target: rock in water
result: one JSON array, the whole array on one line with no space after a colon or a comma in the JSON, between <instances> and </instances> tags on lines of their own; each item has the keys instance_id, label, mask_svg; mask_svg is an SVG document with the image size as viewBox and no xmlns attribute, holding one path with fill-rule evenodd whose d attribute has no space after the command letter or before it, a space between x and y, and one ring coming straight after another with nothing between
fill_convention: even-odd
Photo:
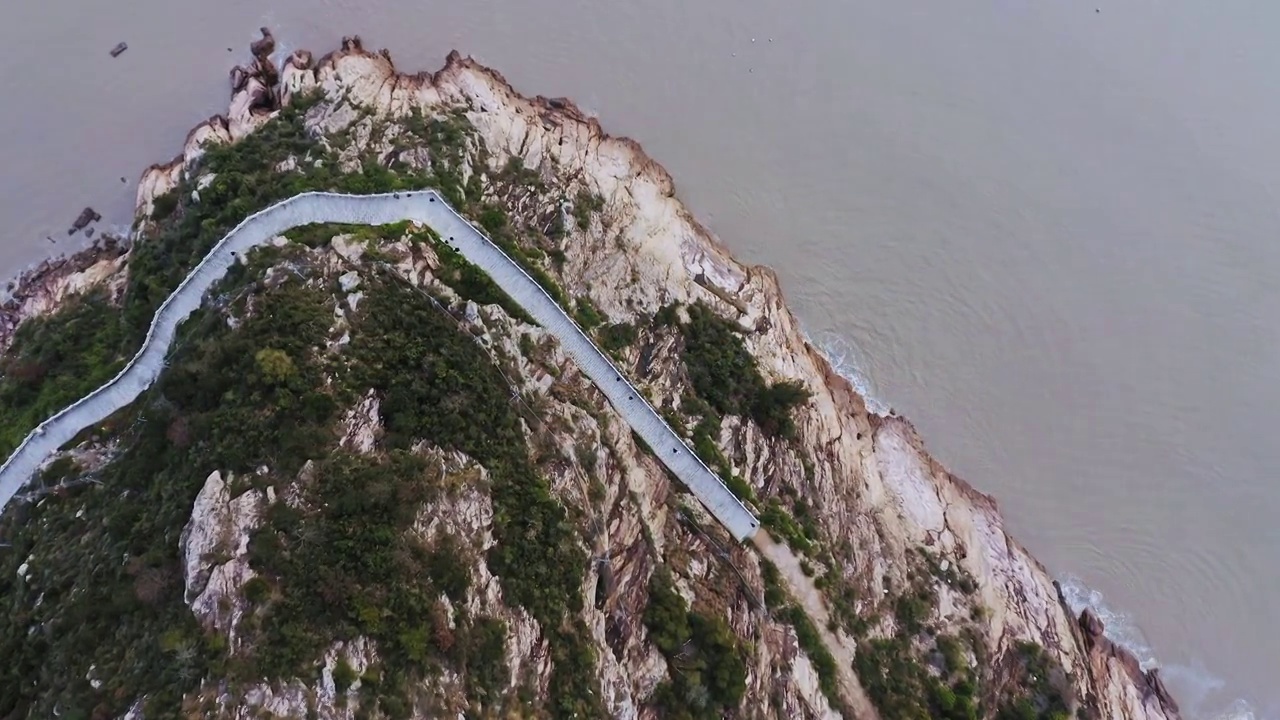
<instances>
[{"instance_id":1,"label":"rock in water","mask_svg":"<svg viewBox=\"0 0 1280 720\"><path fill-rule=\"evenodd\" d=\"M1105 631L1105 626L1102 620L1090 609L1086 608L1082 612L1079 618L1078 622L1087 637L1091 639L1096 639L1102 637Z\"/></svg>"},{"instance_id":2,"label":"rock in water","mask_svg":"<svg viewBox=\"0 0 1280 720\"><path fill-rule=\"evenodd\" d=\"M270 55L275 49L275 40L270 30L263 26L260 30L262 38L252 43L250 49L253 56L257 58L264 58Z\"/></svg>"},{"instance_id":3,"label":"rock in water","mask_svg":"<svg viewBox=\"0 0 1280 720\"><path fill-rule=\"evenodd\" d=\"M71 235L78 231L83 229L93 222L100 220L101 216L92 207L86 207L79 215L73 223L72 227L68 231L68 235Z\"/></svg>"},{"instance_id":4,"label":"rock in water","mask_svg":"<svg viewBox=\"0 0 1280 720\"><path fill-rule=\"evenodd\" d=\"M286 67L291 67L298 70L309 70L312 66L312 55L309 51L300 49L292 53L286 63Z\"/></svg>"}]
</instances>

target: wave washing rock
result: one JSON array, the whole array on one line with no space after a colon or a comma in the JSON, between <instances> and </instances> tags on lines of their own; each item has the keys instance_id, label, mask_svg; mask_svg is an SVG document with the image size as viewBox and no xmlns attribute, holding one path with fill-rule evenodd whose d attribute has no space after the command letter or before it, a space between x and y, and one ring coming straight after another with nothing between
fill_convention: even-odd
<instances>
[{"instance_id":1,"label":"wave washing rock","mask_svg":"<svg viewBox=\"0 0 1280 720\"><path fill-rule=\"evenodd\" d=\"M573 305L578 318L623 338L611 345L619 364L673 421L688 425L690 441L760 511L773 539L757 543L768 564L752 548L733 545L670 480L540 328L525 323L496 294L479 303L465 300L476 288L440 245L421 244L403 229L383 234L375 258L363 252L369 240L333 235L270 267L255 292L301 277L332 304L328 336L310 344L321 357L342 356L358 343L383 271L453 307L449 316L502 371L539 472L582 528L581 551L591 558L580 613L602 714L638 719L712 710L720 697L732 697L722 714L738 717L906 717L1177 718L1178 710L1155 671L1143 672L1130 654L1106 640L1095 616L1072 617L1048 571L1006 533L996 503L933 461L909 421L876 415L803 334L770 269L742 265L681 205L670 176L633 141L609 135L567 99L522 96L498 73L454 52L436 74L401 75L386 52L370 53L353 37L319 60L297 50L277 73L264 34L253 65L233 71L230 112L194 127L177 159L147 168L138 187L139 243L146 243L157 198L170 193L218 191L220 183L201 165L206 147L243 140L305 97L304 127L326 152L291 155L275 168L287 177L336 162L343 173L427 172L455 149L462 159L448 168L460 199L491 232L505 232ZM418 508L405 536L427 548L461 537L467 590L437 598L436 643L451 645L487 629L502 640L492 662L505 679L477 692L476 667L445 667L394 706L413 718L472 712L556 715L548 699L570 661L560 649L564 631L540 623L497 569L498 525L510 519L490 491L499 481L494 470L461 453L418 444L410 452L446 490ZM185 601L202 624L228 637L232 655L256 653L252 639L271 618L254 603L278 603L290 588L247 602L254 530L273 512L324 513L314 500L315 463L279 484L231 497L222 467L192 468L206 479L181 537ZM315 676L233 683L205 676L182 702L218 716L354 717L365 687L386 680L386 648L361 634L327 644ZM361 456L387 458L396 422L394 393L356 387L333 430L335 447ZM696 346L714 336L721 356L741 346L755 368L737 377L750 401L720 395L695 378ZM734 642L703 629L677 647L665 645L651 611L661 597L699 628L718 617ZM688 668L728 646L743 659L740 692ZM783 420L761 409L763 398L796 393ZM452 148L414 140L466 126ZM120 283L128 268L114 265L94 277ZM142 717L145 702L129 696L128 717ZM59 290L33 311L45 312L70 290ZM226 312L226 326L238 327L252 316ZM38 574L44 560L36 554L23 567ZM326 386L337 384L335 366L326 365Z\"/></svg>"}]
</instances>

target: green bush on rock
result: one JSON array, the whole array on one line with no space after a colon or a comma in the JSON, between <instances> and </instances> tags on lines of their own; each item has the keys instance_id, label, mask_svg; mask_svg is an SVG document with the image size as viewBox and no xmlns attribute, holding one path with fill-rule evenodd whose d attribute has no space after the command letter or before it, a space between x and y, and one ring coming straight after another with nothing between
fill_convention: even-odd
<instances>
[{"instance_id":1,"label":"green bush on rock","mask_svg":"<svg viewBox=\"0 0 1280 720\"><path fill-rule=\"evenodd\" d=\"M650 701L660 709L663 717L695 720L721 718L741 703L745 690L747 656L723 618L717 615L692 612L676 590L669 569L663 566L656 570L650 580L649 602L644 619L652 641L667 658L670 678L656 689Z\"/></svg>"},{"instance_id":2,"label":"green bush on rock","mask_svg":"<svg viewBox=\"0 0 1280 720\"><path fill-rule=\"evenodd\" d=\"M735 325L717 315L704 304L688 306L689 322L680 326L685 345L683 359L693 387L698 396L719 414L750 416L766 434L787 437L794 435L794 425L790 415L792 410L808 400L809 394L799 383L785 382L768 385L760 374L755 360L747 350Z\"/></svg>"}]
</instances>

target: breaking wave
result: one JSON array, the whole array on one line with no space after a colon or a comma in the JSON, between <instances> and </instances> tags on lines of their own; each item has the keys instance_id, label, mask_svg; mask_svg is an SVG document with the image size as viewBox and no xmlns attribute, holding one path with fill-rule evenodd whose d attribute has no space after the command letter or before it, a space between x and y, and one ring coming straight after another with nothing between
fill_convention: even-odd
<instances>
[{"instance_id":1,"label":"breaking wave","mask_svg":"<svg viewBox=\"0 0 1280 720\"><path fill-rule=\"evenodd\" d=\"M1080 578L1069 574L1058 579L1064 598L1073 612L1079 613L1088 607L1106 625L1105 635L1114 642L1128 650L1138 659L1143 670L1159 668L1162 677L1181 706L1183 716L1189 720L1278 720L1273 716L1264 716L1246 700L1237 698L1222 706L1222 694L1226 686L1226 682L1199 663L1188 665L1158 663L1152 648L1132 616L1107 605L1102 593L1085 585Z\"/></svg>"},{"instance_id":2,"label":"breaking wave","mask_svg":"<svg viewBox=\"0 0 1280 720\"><path fill-rule=\"evenodd\" d=\"M863 398L869 412L881 416L889 416L890 406L880 398L878 389L874 381L863 369L866 365L865 358L855 345L836 333L829 331L825 331L815 338L805 333L807 339L823 353L836 371L849 382Z\"/></svg>"}]
</instances>

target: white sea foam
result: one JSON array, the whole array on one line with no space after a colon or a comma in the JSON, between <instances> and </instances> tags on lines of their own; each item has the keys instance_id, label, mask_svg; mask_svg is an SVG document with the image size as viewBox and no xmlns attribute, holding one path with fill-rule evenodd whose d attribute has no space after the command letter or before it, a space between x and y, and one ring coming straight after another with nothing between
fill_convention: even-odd
<instances>
[{"instance_id":1,"label":"white sea foam","mask_svg":"<svg viewBox=\"0 0 1280 720\"><path fill-rule=\"evenodd\" d=\"M874 381L863 369L866 365L864 357L854 343L831 331L825 331L815 338L805 333L807 340L821 350L836 371L849 382L863 398L869 411L880 416L888 416L891 407L881 399Z\"/></svg>"},{"instance_id":2,"label":"white sea foam","mask_svg":"<svg viewBox=\"0 0 1280 720\"><path fill-rule=\"evenodd\" d=\"M1081 579L1069 574L1058 579L1068 605L1076 614L1088 607L1105 624L1106 630L1105 635L1114 642L1129 650L1139 661L1144 671L1158 666L1153 650L1131 616L1108 606L1102 593L1085 585Z\"/></svg>"},{"instance_id":3,"label":"white sea foam","mask_svg":"<svg viewBox=\"0 0 1280 720\"><path fill-rule=\"evenodd\" d=\"M1189 720L1280 720L1273 715L1264 716L1246 700L1237 698L1223 708L1221 695L1226 686L1225 681L1197 662L1187 665L1161 663L1132 616L1107 605L1103 593L1085 585L1080 578L1067 574L1059 579L1064 597L1073 612L1078 613L1089 607L1106 626L1105 636L1130 651L1139 661L1143 669L1159 668L1162 677L1179 703L1183 716Z\"/></svg>"}]
</instances>

